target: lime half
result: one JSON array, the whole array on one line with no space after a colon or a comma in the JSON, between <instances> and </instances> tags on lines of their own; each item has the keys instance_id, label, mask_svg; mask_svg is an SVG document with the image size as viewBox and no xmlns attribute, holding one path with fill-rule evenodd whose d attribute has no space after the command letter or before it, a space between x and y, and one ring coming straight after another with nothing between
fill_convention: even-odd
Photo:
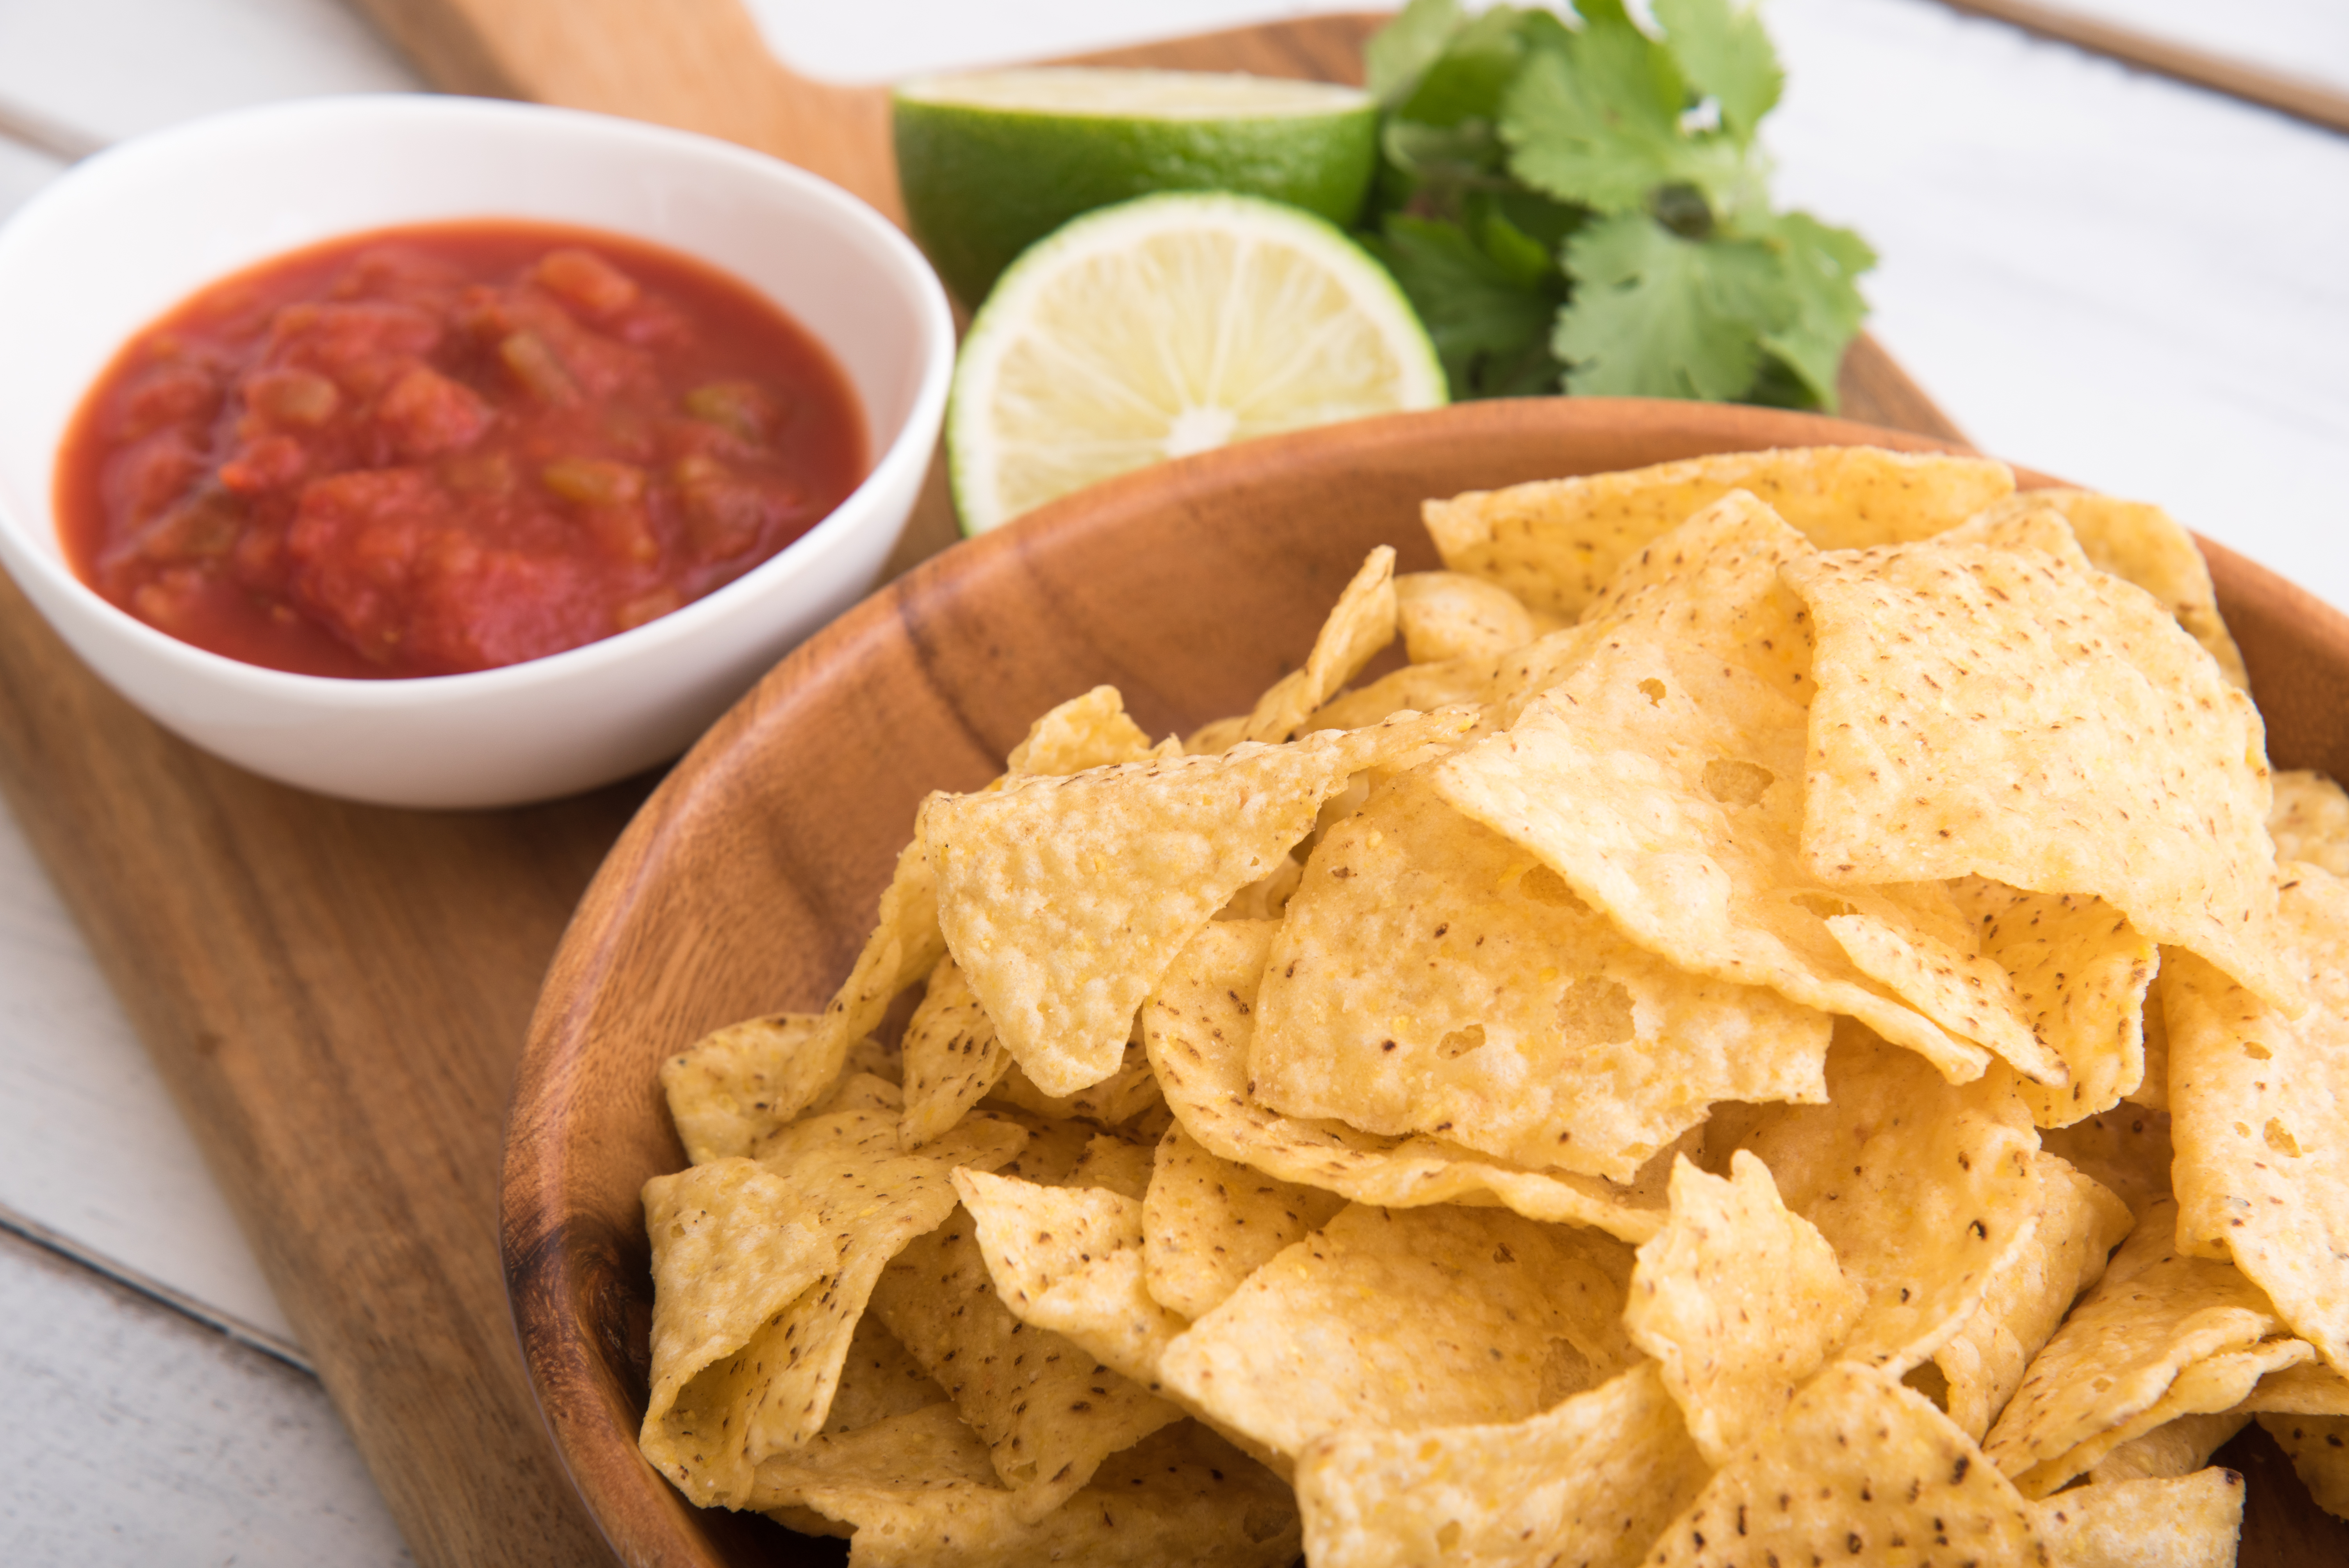
<instances>
[{"instance_id":1,"label":"lime half","mask_svg":"<svg viewBox=\"0 0 2349 1568\"><path fill-rule=\"evenodd\" d=\"M951 480L964 531L976 534L1073 490L1157 460L1185 456L1245 438L1376 413L1434 407L1446 402L1444 373L1424 330L1389 273L1332 225L1287 206L1239 195L1180 193L1143 198L1083 216L1031 249L1007 273L975 320L957 365L947 423Z\"/></svg>"},{"instance_id":2,"label":"lime half","mask_svg":"<svg viewBox=\"0 0 2349 1568\"><path fill-rule=\"evenodd\" d=\"M1307 209L1344 226L1359 214L1375 163L1378 111L1366 93L1333 85L1243 75L1076 67L1041 67L921 78L903 84L894 95L893 121L901 186L912 230L956 294L974 308L1019 253L1082 211L1157 191L1216 189L1264 196Z\"/></svg>"}]
</instances>

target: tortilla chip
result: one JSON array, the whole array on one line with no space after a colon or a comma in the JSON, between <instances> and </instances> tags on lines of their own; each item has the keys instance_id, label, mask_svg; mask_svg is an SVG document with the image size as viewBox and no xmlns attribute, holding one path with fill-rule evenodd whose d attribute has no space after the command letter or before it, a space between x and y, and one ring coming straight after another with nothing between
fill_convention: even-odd
<instances>
[{"instance_id":1,"label":"tortilla chip","mask_svg":"<svg viewBox=\"0 0 2349 1568\"><path fill-rule=\"evenodd\" d=\"M810 1043L825 1026L822 1015L783 1014L742 1021L713 1032L663 1063L658 1076L674 1124L692 1165L747 1155L757 1139L782 1125L802 1107L790 1102L813 1070L805 1060Z\"/></svg>"},{"instance_id":2,"label":"tortilla chip","mask_svg":"<svg viewBox=\"0 0 2349 1568\"><path fill-rule=\"evenodd\" d=\"M1362 1202L1399 1207L1495 1200L1532 1219L1592 1225L1634 1243L1652 1235L1663 1221L1661 1192L1569 1173L1536 1171L1485 1158L1443 1140L1422 1137L1396 1140L1336 1122L1288 1118L1272 1110L1249 1093L1247 1057L1274 923L1214 922L1182 954L1143 1010L1144 1041L1168 1104L1185 1130L1209 1151L1284 1181L1322 1188Z\"/></svg>"},{"instance_id":3,"label":"tortilla chip","mask_svg":"<svg viewBox=\"0 0 2349 1568\"><path fill-rule=\"evenodd\" d=\"M2147 991L2143 1015L2144 1046L2146 1067L2144 1078L2138 1088L2125 1097L2125 1102L2162 1115L2166 1119L2169 1108L2169 1059L2167 1014L2163 1006L2161 986L2158 983Z\"/></svg>"},{"instance_id":4,"label":"tortilla chip","mask_svg":"<svg viewBox=\"0 0 2349 1568\"><path fill-rule=\"evenodd\" d=\"M1067 1096L1048 1096L1014 1063L991 1092L992 1098L1050 1119L1079 1119L1106 1126L1123 1126L1163 1100L1141 1044L1136 1039L1126 1046L1118 1068L1107 1078Z\"/></svg>"},{"instance_id":5,"label":"tortilla chip","mask_svg":"<svg viewBox=\"0 0 2349 1568\"><path fill-rule=\"evenodd\" d=\"M1544 1408L1545 1373L1562 1354L1574 1357L1581 1387L1610 1376L1630 1359L1619 1319L1631 1262L1629 1249L1594 1232L1544 1225L1499 1209L1387 1210L1355 1204L1257 1271L1234 1294L1167 1346L1158 1364L1164 1387L1214 1420L1280 1454L1296 1455L1318 1434L1361 1424L1400 1429L1516 1421Z\"/></svg>"},{"instance_id":6,"label":"tortilla chip","mask_svg":"<svg viewBox=\"0 0 2349 1568\"><path fill-rule=\"evenodd\" d=\"M2349 1378L2320 1361L2311 1360L2264 1375L2249 1396L2236 1408L2245 1414L2274 1413L2349 1417Z\"/></svg>"},{"instance_id":7,"label":"tortilla chip","mask_svg":"<svg viewBox=\"0 0 2349 1568\"><path fill-rule=\"evenodd\" d=\"M1981 875L2034 891L2096 894L2152 939L2198 952L2274 1001L2293 1002L2292 985L2268 952L2274 911L2263 732L2258 712L2143 590L2039 552L1930 544L1810 556L1787 563L1783 573L1813 610L1818 635L1802 849L1810 869L1837 886Z\"/></svg>"},{"instance_id":8,"label":"tortilla chip","mask_svg":"<svg viewBox=\"0 0 2349 1568\"><path fill-rule=\"evenodd\" d=\"M2349 1519L2349 1417L2332 1418L2266 1415L2257 1418L2288 1456L2311 1497L2320 1508L2338 1518Z\"/></svg>"},{"instance_id":9,"label":"tortilla chip","mask_svg":"<svg viewBox=\"0 0 2349 1568\"><path fill-rule=\"evenodd\" d=\"M1283 677L1264 694L1239 729L1235 740L1276 743L1288 739L1309 716L1324 705L1396 636L1398 599L1393 580L1394 550L1383 545L1374 548L1342 593L1317 637L1304 665Z\"/></svg>"},{"instance_id":10,"label":"tortilla chip","mask_svg":"<svg viewBox=\"0 0 2349 1568\"><path fill-rule=\"evenodd\" d=\"M2227 1408L2242 1396L2200 1408L2170 1408L2158 1419L2144 1419L2198 1362L2251 1351L2283 1332L2283 1325L2263 1295L2230 1264L2179 1255L2175 1246L2175 1207L2166 1201L2152 1207L2111 1262L2102 1281L2078 1304L2041 1353L1989 1435L1984 1450L2030 1496L2044 1496L2087 1470L2113 1448L2173 1418Z\"/></svg>"},{"instance_id":11,"label":"tortilla chip","mask_svg":"<svg viewBox=\"0 0 2349 1568\"><path fill-rule=\"evenodd\" d=\"M1834 1363L1797 1394L1785 1418L1713 1477L1692 1507L1668 1528L1646 1560L1659 1568L1750 1568L1773 1562L1789 1565L1824 1563L2025 1564L2044 1562L2028 1505L1972 1443L1924 1398L1877 1370L1849 1362Z\"/></svg>"},{"instance_id":12,"label":"tortilla chip","mask_svg":"<svg viewBox=\"0 0 2349 1568\"><path fill-rule=\"evenodd\" d=\"M1664 1383L1685 1417L1689 1433L1709 1466L1727 1463L1733 1451L1784 1416L1796 1388L1824 1364L1862 1310L1866 1295L1844 1276L1832 1249L1815 1226L1785 1209L1762 1161L1739 1150L1729 1180L1710 1176L1684 1159L1677 1161L1671 1180L1671 1217L1661 1233L1639 1248L1625 1315L1631 1343L1657 1359Z\"/></svg>"},{"instance_id":13,"label":"tortilla chip","mask_svg":"<svg viewBox=\"0 0 2349 1568\"><path fill-rule=\"evenodd\" d=\"M1868 1305L1837 1356L1881 1367L1897 1378L1937 1352L1977 1309L2007 1260L2030 1244L2046 1198L2027 1119L2009 1075L1995 1074L1968 1085L1950 1086L1920 1060L1846 1023L1827 1065L1829 1105L1767 1108L1753 1119L1744 1143L1765 1162L1787 1207L1816 1224L1834 1247L1845 1274L1868 1292Z\"/></svg>"},{"instance_id":14,"label":"tortilla chip","mask_svg":"<svg viewBox=\"0 0 2349 1568\"><path fill-rule=\"evenodd\" d=\"M937 870L939 914L948 945L1014 1059L1045 1094L1069 1096L1116 1072L1139 1005L1179 950L1244 886L1262 875L1310 830L1321 802L1373 763L1394 764L1467 727L1470 713L1399 717L1363 731L1315 736L1288 747L1247 746L1219 756L1170 758L1096 769L1065 779L1019 779L1001 791L941 799L926 814L927 845Z\"/></svg>"},{"instance_id":15,"label":"tortilla chip","mask_svg":"<svg viewBox=\"0 0 2349 1568\"><path fill-rule=\"evenodd\" d=\"M2005 551L2035 550L2059 557L2071 565L2085 570L2094 568L2066 518L2055 509L2030 498L2037 492L2023 492L1980 512L1963 523L1932 537L1937 545L1981 544Z\"/></svg>"},{"instance_id":16,"label":"tortilla chip","mask_svg":"<svg viewBox=\"0 0 2349 1568\"><path fill-rule=\"evenodd\" d=\"M2209 1458L2253 1418L2239 1409L2179 1417L2114 1448L2088 1470L2090 1483L2182 1477L2203 1469ZM2051 1501L2077 1493L2059 1491Z\"/></svg>"},{"instance_id":17,"label":"tortilla chip","mask_svg":"<svg viewBox=\"0 0 2349 1568\"><path fill-rule=\"evenodd\" d=\"M1631 944L1533 855L1444 803L1425 772L1413 772L1379 792L1364 809L1322 836L1273 947L1247 1062L1257 1099L1288 1116L1337 1119L1373 1133L1433 1135L1514 1162L1625 1181L1722 1099L1822 1100L1830 1019L1765 989L1702 979Z\"/></svg>"},{"instance_id":18,"label":"tortilla chip","mask_svg":"<svg viewBox=\"0 0 2349 1568\"><path fill-rule=\"evenodd\" d=\"M903 1041L905 1107L900 1134L904 1148L916 1150L956 1125L1010 1070L1010 1058L999 1041L995 1028L958 966L949 957L941 960L929 976L927 990L905 1028Z\"/></svg>"},{"instance_id":19,"label":"tortilla chip","mask_svg":"<svg viewBox=\"0 0 2349 1568\"><path fill-rule=\"evenodd\" d=\"M1583 614L1582 624L1606 634L1633 634L1692 644L1735 662L1796 703L1807 702L1814 643L1803 605L1779 578L1783 564L1816 552L1810 542L1775 511L1745 490L1736 490L1708 505L1640 551L1609 580Z\"/></svg>"},{"instance_id":20,"label":"tortilla chip","mask_svg":"<svg viewBox=\"0 0 2349 1568\"><path fill-rule=\"evenodd\" d=\"M1027 1326L1002 1304L978 1244L973 1216L959 1209L944 1223L904 1250L873 1292L873 1310L943 1387L988 1449L997 1476L1017 1494L1019 1517L1031 1522L1061 1504L1088 1480L1105 1458L1180 1417L1180 1412L1059 1334Z\"/></svg>"},{"instance_id":21,"label":"tortilla chip","mask_svg":"<svg viewBox=\"0 0 2349 1568\"><path fill-rule=\"evenodd\" d=\"M750 1418L764 1391L763 1364L781 1354L780 1336L792 1304L838 1266L838 1254L816 1215L792 1183L753 1160L727 1158L647 1181L643 1192L655 1284L650 1400L638 1445L648 1460L698 1504L740 1506L749 1494L756 1464L749 1449Z\"/></svg>"},{"instance_id":22,"label":"tortilla chip","mask_svg":"<svg viewBox=\"0 0 2349 1568\"><path fill-rule=\"evenodd\" d=\"M1309 1560L1317 1568L1413 1568L1440 1562L1485 1568L1549 1568L1554 1563L1631 1568L1667 1523L1693 1500L1707 1473L1653 1363L1645 1363L1521 1422L1399 1431L1374 1426L1344 1428L1312 1439L1298 1460L1296 1480Z\"/></svg>"},{"instance_id":23,"label":"tortilla chip","mask_svg":"<svg viewBox=\"0 0 2349 1568\"><path fill-rule=\"evenodd\" d=\"M1218 919L1280 920L1302 876L1303 866L1294 852L1281 858L1265 876L1241 889L1217 914Z\"/></svg>"},{"instance_id":24,"label":"tortilla chip","mask_svg":"<svg viewBox=\"0 0 2349 1568\"><path fill-rule=\"evenodd\" d=\"M1178 1122L1167 1130L1157 1150L1143 1206L1143 1246L1147 1290L1155 1300L1188 1320L1201 1317L1231 1295L1245 1279L1282 1250L1329 1222L1346 1202L1333 1192L1281 1181L1206 1150Z\"/></svg>"},{"instance_id":25,"label":"tortilla chip","mask_svg":"<svg viewBox=\"0 0 2349 1568\"><path fill-rule=\"evenodd\" d=\"M1942 1406L1954 1423L1979 1443L2022 1383L2033 1358L2044 1346L2078 1295L2102 1277L2110 1253L2134 1224L2131 1210L2110 1191L2044 1150L2033 1158L2039 1170L2043 1205L2030 1237L1999 1262L1984 1288L1981 1305L1931 1356L1943 1378Z\"/></svg>"},{"instance_id":26,"label":"tortilla chip","mask_svg":"<svg viewBox=\"0 0 2349 1568\"><path fill-rule=\"evenodd\" d=\"M2076 490L2049 489L2018 493L1988 508L1981 517L1994 519L2017 509L2052 509L2064 517L2087 559L2102 571L2142 587L2163 603L2181 627L2208 651L2230 683L2248 691L2250 682L2240 655L2220 614L2207 563L2190 534L2161 508Z\"/></svg>"},{"instance_id":27,"label":"tortilla chip","mask_svg":"<svg viewBox=\"0 0 2349 1568\"><path fill-rule=\"evenodd\" d=\"M1299 1524L1287 1488L1260 1467L1191 1421L1168 1428L1108 1460L1092 1483L1040 1520L1022 1519L1015 1494L991 1483L984 1445L942 1405L771 1461L761 1471L759 1504L787 1518L791 1507L813 1509L854 1530L854 1568L1023 1568L1029 1563L1062 1561L1122 1568L1156 1568L1168 1563L1229 1563L1237 1568L1288 1568L1299 1550Z\"/></svg>"},{"instance_id":28,"label":"tortilla chip","mask_svg":"<svg viewBox=\"0 0 2349 1568\"><path fill-rule=\"evenodd\" d=\"M2208 1469L2173 1479L2132 1480L2089 1486L2062 1493L2033 1507L2033 1518L2054 1563L2063 1568L2232 1568L2244 1502L2243 1477L2228 1469Z\"/></svg>"},{"instance_id":29,"label":"tortilla chip","mask_svg":"<svg viewBox=\"0 0 2349 1568\"><path fill-rule=\"evenodd\" d=\"M1025 1130L993 1119L972 1117L916 1155L900 1151L895 1132L900 1111L894 1090L868 1078L877 1106L808 1116L761 1140L755 1157L795 1191L838 1250L839 1265L792 1304L774 1334L781 1364L770 1357L764 1394L750 1421L746 1450L752 1460L804 1442L823 1428L857 1323L880 1274L900 1249L944 1219L956 1204L949 1173L958 1165L988 1169L1010 1161L1027 1140Z\"/></svg>"},{"instance_id":30,"label":"tortilla chip","mask_svg":"<svg viewBox=\"0 0 2349 1568\"><path fill-rule=\"evenodd\" d=\"M1831 448L1722 454L1624 472L1544 481L1424 503L1423 518L1447 568L1496 583L1535 611L1576 618L1621 565L1652 540L1734 490L1744 490L1771 506L1819 547L1830 549L1923 538L1954 525L2013 490L2013 474L2002 465L1979 459L1902 454L1868 448Z\"/></svg>"},{"instance_id":31,"label":"tortilla chip","mask_svg":"<svg viewBox=\"0 0 2349 1568\"><path fill-rule=\"evenodd\" d=\"M2128 1103L2063 1129L2043 1130L2040 1140L2044 1150L2062 1158L2120 1198L2139 1219L2153 1202L2170 1195L2171 1141L2169 1115Z\"/></svg>"},{"instance_id":32,"label":"tortilla chip","mask_svg":"<svg viewBox=\"0 0 2349 1568\"><path fill-rule=\"evenodd\" d=\"M1118 1135L1100 1135L1089 1140L1084 1154L1063 1184L1071 1187L1104 1188L1138 1203L1143 1200L1152 1179L1155 1142L1133 1142Z\"/></svg>"},{"instance_id":33,"label":"tortilla chip","mask_svg":"<svg viewBox=\"0 0 2349 1568\"><path fill-rule=\"evenodd\" d=\"M1804 865L1796 849L1804 809L1805 715L1795 700L1702 647L1624 634L1609 637L1506 731L1472 745L1434 767L1436 788L1453 806L1537 854L1584 900L1613 918L1636 943L1693 972L1743 985L1769 986L1802 1006L1857 1016L1881 1036L1925 1056L1954 1080L1978 1076L1991 1053L1956 1034L2013 1005L1974 989L1973 932L1940 887L1829 889ZM2019 1069L2060 1077L2063 1069L2011 1009L1983 1043L2012 1054Z\"/></svg>"},{"instance_id":34,"label":"tortilla chip","mask_svg":"<svg viewBox=\"0 0 2349 1568\"><path fill-rule=\"evenodd\" d=\"M869 1313L859 1319L821 1438L839 1436L911 1411L950 1403L946 1393L877 1317Z\"/></svg>"},{"instance_id":35,"label":"tortilla chip","mask_svg":"<svg viewBox=\"0 0 2349 1568\"><path fill-rule=\"evenodd\" d=\"M1480 659L1458 659L1437 663L1408 665L1364 686L1336 697L1309 717L1300 727L1306 732L1363 727L1402 711L1431 711L1455 704L1483 702L1492 683L1492 661Z\"/></svg>"},{"instance_id":36,"label":"tortilla chip","mask_svg":"<svg viewBox=\"0 0 2349 1568\"><path fill-rule=\"evenodd\" d=\"M1417 665L1461 659L1490 661L1557 626L1555 619L1537 616L1505 590L1476 578L1447 571L1403 574L1393 579L1398 624L1411 663Z\"/></svg>"},{"instance_id":37,"label":"tortilla chip","mask_svg":"<svg viewBox=\"0 0 2349 1568\"><path fill-rule=\"evenodd\" d=\"M1009 755L1006 772L1013 776L1064 776L1099 766L1144 759L1154 749L1146 734L1126 716L1118 689L1103 684L1051 709L1034 722L1026 737Z\"/></svg>"},{"instance_id":38,"label":"tortilla chip","mask_svg":"<svg viewBox=\"0 0 2349 1568\"><path fill-rule=\"evenodd\" d=\"M2275 845L2278 865L2297 860L2316 863L2336 877L2349 877L2349 793L2326 775L2306 770L2289 770L2273 774L2274 796L2267 825Z\"/></svg>"},{"instance_id":39,"label":"tortilla chip","mask_svg":"<svg viewBox=\"0 0 2349 1568\"><path fill-rule=\"evenodd\" d=\"M2206 964L2181 954L2165 967L2161 991L2170 1030L2172 1123L2180 1244L2205 1255L2221 1248L2267 1294L2293 1332L2313 1342L2334 1369L2349 1370L2349 882L2301 861L2287 868L2280 914L2285 958L2317 1005L2297 1023L2286 1020Z\"/></svg>"},{"instance_id":40,"label":"tortilla chip","mask_svg":"<svg viewBox=\"0 0 2349 1568\"><path fill-rule=\"evenodd\" d=\"M1047 1186L968 1171L957 1174L957 1187L976 1224L976 1238L999 1299L1021 1322L1061 1335L1112 1369L1147 1389L1155 1384L1157 1362L1166 1345L1189 1324L1152 1299L1143 1282L1142 1203L1102 1188Z\"/></svg>"},{"instance_id":41,"label":"tortilla chip","mask_svg":"<svg viewBox=\"0 0 2349 1568\"><path fill-rule=\"evenodd\" d=\"M2112 906L2092 896L2025 892L1984 879L1968 878L1954 885L1961 903L1980 925L1984 956L2009 975L2033 1034L2064 1061L2070 1082L2061 1089L2027 1082L2022 1092L2041 1127L2067 1126L2108 1110L2141 1088L2146 1073L2143 1025L2145 997L2158 965L2158 949Z\"/></svg>"}]
</instances>

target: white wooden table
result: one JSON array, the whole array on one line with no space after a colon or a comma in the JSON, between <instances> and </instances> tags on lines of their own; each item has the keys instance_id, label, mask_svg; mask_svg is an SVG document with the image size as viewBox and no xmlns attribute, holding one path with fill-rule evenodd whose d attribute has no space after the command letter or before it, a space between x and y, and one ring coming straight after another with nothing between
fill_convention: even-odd
<instances>
[{"instance_id":1,"label":"white wooden table","mask_svg":"<svg viewBox=\"0 0 2349 1568\"><path fill-rule=\"evenodd\" d=\"M1984 449L2085 482L2162 502L2192 525L2349 606L2349 139L1913 0L1769 0L1765 15L1789 68L1790 89L1771 129L1782 198L1863 230L1885 258L1868 285L1878 335ZM10 1563L395 1563L407 1553L119 1010L11 821L0 813L0 1561ZM53 144L105 143L249 101L419 85L402 59L336 0L0 0L0 109L40 123ZM1059 53L1344 5L1270 0L889 0L862 7L755 0L752 6L797 69L845 80ZM2349 88L2349 9L2335 0L2071 0L2076 8ZM60 159L0 134L0 219L63 170Z\"/></svg>"}]
</instances>

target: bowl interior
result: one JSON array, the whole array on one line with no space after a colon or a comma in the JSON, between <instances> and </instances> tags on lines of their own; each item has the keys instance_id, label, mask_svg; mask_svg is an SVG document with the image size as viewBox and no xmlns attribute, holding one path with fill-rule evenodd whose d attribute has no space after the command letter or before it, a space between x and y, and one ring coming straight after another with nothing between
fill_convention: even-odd
<instances>
[{"instance_id":1,"label":"bowl interior","mask_svg":"<svg viewBox=\"0 0 2349 1568\"><path fill-rule=\"evenodd\" d=\"M425 221L519 217L616 231L679 250L735 274L767 294L828 346L851 381L866 415L869 460L878 461L914 415L943 311L923 263L881 218L839 190L776 160L713 140L605 117L484 100L390 96L295 103L219 117L105 154L36 201L0 234L0 512L36 551L58 558L49 500L55 450L84 390L129 336L205 284L279 253L344 233Z\"/></svg>"},{"instance_id":2,"label":"bowl interior","mask_svg":"<svg viewBox=\"0 0 2349 1568\"><path fill-rule=\"evenodd\" d=\"M695 1511L636 1455L633 1440L645 1407L650 1285L638 1193L644 1180L685 1163L653 1078L658 1061L712 1027L762 1011L819 1008L851 963L924 793L979 786L1043 708L1104 681L1117 686L1140 723L1161 736L1240 709L1303 655L1329 604L1370 547L1394 544L1403 572L1437 564L1417 514L1424 497L1730 449L1862 441L1915 449L1934 445L1913 437L1806 417L1712 406L1578 399L1484 404L1375 420L1237 447L1114 480L949 552L875 595L784 660L675 770L617 845L574 919L544 989L517 1085L505 1165L504 1232L509 1294L543 1412L586 1504L626 1561L684 1564L838 1560L835 1548L790 1536L761 1521ZM2220 592L2269 714L2279 764L2349 769L2349 722L2323 699L2349 675L2349 621L2257 568L2218 552Z\"/></svg>"}]
</instances>

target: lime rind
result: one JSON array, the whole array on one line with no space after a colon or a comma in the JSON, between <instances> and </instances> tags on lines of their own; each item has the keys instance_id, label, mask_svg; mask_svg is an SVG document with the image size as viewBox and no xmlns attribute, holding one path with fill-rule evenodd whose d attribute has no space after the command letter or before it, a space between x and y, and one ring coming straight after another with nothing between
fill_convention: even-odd
<instances>
[{"instance_id":1,"label":"lime rind","mask_svg":"<svg viewBox=\"0 0 2349 1568\"><path fill-rule=\"evenodd\" d=\"M910 82L893 96L893 133L909 225L949 286L967 304L978 304L1005 267L1030 245L1084 211L1159 191L1226 191L1270 198L1349 225L1360 215L1377 161L1377 108L1365 94L1319 84L1164 72L1107 72L1056 68ZM1057 90L1033 90L1022 85L1038 80L1058 84ZM1078 92L1069 83L1095 83Z\"/></svg>"},{"instance_id":2,"label":"lime rind","mask_svg":"<svg viewBox=\"0 0 2349 1568\"><path fill-rule=\"evenodd\" d=\"M1314 215L1256 197L1185 192L1146 197L1086 214L1028 250L1005 274L967 335L948 406L947 436L949 480L965 532L979 533L1060 492L1133 467L1247 437L1380 411L1439 406L1447 399L1443 367L1425 330L1391 275L1337 227ZM1237 246L1227 291L1268 273L1282 287L1253 323L1230 308L1184 314L1174 301L1180 289L1096 293L1101 276L1140 270L1155 249ZM1022 380L1030 404L1039 385L1053 408L1027 421L1045 432L1037 441L1006 433L1024 415ZM1326 356L1353 349L1361 382L1333 386ZM1058 336L1038 325L1059 310L1073 329ZM1309 320L1314 329L1290 341L1281 331ZM1246 378L1251 359L1272 369Z\"/></svg>"}]
</instances>

